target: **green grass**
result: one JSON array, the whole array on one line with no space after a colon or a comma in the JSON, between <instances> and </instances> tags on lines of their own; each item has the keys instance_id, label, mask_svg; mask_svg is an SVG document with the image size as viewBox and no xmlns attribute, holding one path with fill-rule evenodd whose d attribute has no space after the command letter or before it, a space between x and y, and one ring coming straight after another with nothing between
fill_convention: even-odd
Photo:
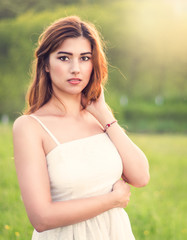
<instances>
[{"instance_id":1,"label":"green grass","mask_svg":"<svg viewBox=\"0 0 187 240\"><path fill-rule=\"evenodd\" d=\"M158 240L162 239L167 240L184 240L187 236L187 220L186 216L187 202L186 186L187 148L187 136L183 135L141 135L132 135L132 138L137 145L142 148L149 160L150 164L150 169L151 179L149 184L145 188L137 189L132 188L132 194L131 201L127 209L132 225L134 233L137 239L145 239Z\"/></svg>"},{"instance_id":2,"label":"green grass","mask_svg":"<svg viewBox=\"0 0 187 240\"><path fill-rule=\"evenodd\" d=\"M0 240L12 240L17 239L24 240L31 239L32 227L28 219L21 199L19 187L18 185L13 156L13 152L12 135L11 126L4 126L0 125L0 171L1 169L0 185Z\"/></svg>"},{"instance_id":3,"label":"green grass","mask_svg":"<svg viewBox=\"0 0 187 240\"><path fill-rule=\"evenodd\" d=\"M132 187L132 191L131 200L126 210L129 216L134 234L137 240L149 239L154 240L183 240L187 238L187 224L186 211L187 207L186 180L186 170L187 164L186 160L187 152L187 135L156 135L130 134L132 140L144 151L148 158L150 163L150 168L151 178L150 183L146 187L138 189ZM12 240L16 239L25 240L30 240L33 229L28 220L26 214L20 195L13 158L13 152L11 126L4 126L0 125L0 167L1 171L0 184L0 191L1 195L0 200L0 240Z\"/></svg>"}]
</instances>

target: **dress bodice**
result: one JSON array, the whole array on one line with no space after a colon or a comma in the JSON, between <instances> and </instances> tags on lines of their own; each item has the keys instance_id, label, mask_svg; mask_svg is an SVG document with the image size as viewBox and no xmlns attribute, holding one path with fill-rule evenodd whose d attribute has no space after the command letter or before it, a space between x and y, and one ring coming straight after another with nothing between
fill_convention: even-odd
<instances>
[{"instance_id":1,"label":"dress bodice","mask_svg":"<svg viewBox=\"0 0 187 240\"><path fill-rule=\"evenodd\" d=\"M121 178L122 172L122 160L115 146L106 133L102 133L68 142L61 144L55 137L38 118L32 115L43 127L49 134L57 144L55 148L48 153L46 157L48 171L50 182L50 189L53 202L54 201L61 201L96 196L107 193L111 191L114 183ZM127 214L123 208L113 208L93 218L68 226L56 228L39 233L34 229L32 240L135 240L131 228L130 222Z\"/></svg>"},{"instance_id":2,"label":"dress bodice","mask_svg":"<svg viewBox=\"0 0 187 240\"><path fill-rule=\"evenodd\" d=\"M47 161L49 175L51 188L51 193L53 201L59 201L76 198L93 196L111 191L114 183L121 177L122 173L122 162L118 152L106 133L101 133L88 137L84 138L61 144L55 147L46 157Z\"/></svg>"}]
</instances>

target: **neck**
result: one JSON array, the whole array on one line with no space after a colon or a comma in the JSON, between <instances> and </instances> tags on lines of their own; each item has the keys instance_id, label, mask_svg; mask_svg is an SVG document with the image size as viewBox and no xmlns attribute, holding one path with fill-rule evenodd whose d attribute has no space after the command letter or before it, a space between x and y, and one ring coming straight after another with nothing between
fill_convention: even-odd
<instances>
[{"instance_id":1,"label":"neck","mask_svg":"<svg viewBox=\"0 0 187 240\"><path fill-rule=\"evenodd\" d=\"M58 97L57 98L54 94L52 97L50 101L53 106L55 106L58 110L58 114L61 115L71 117L76 117L80 115L82 108L83 110L81 103L81 94L77 95L65 95Z\"/></svg>"}]
</instances>

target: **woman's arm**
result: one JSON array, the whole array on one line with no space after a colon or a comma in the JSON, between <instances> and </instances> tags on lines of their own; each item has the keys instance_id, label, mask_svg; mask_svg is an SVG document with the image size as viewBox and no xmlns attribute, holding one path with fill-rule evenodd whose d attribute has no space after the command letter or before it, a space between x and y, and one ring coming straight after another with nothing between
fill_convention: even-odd
<instances>
[{"instance_id":1,"label":"woman's arm","mask_svg":"<svg viewBox=\"0 0 187 240\"><path fill-rule=\"evenodd\" d=\"M130 184L136 187L142 187L146 185L149 181L150 176L149 175L149 167L147 159L143 152L134 144L119 125L117 122L107 129L107 133L110 138L116 147L122 159L123 165L123 179ZM97 101L93 102L85 108L102 124L103 128L109 123L114 122L115 118L109 108L105 102L103 89L101 95ZM82 98L82 103L84 106L84 95Z\"/></svg>"},{"instance_id":2,"label":"woman's arm","mask_svg":"<svg viewBox=\"0 0 187 240\"><path fill-rule=\"evenodd\" d=\"M16 169L22 196L26 209L30 221L36 230L40 232L46 230L72 224L92 218L110 209L117 207L126 207L130 196L130 189L129 185L120 180L115 184L112 192L104 195L82 199L71 200L62 202L52 202L50 191L50 183L47 169L46 160L42 144L42 140L38 133L41 132L37 125L29 116L22 116L15 121L13 129L14 148L14 152Z\"/></svg>"}]
</instances>

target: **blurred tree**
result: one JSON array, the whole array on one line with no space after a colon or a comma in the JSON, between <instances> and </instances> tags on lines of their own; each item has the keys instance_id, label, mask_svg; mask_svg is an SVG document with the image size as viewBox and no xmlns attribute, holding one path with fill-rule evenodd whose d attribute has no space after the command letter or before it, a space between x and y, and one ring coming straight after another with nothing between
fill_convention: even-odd
<instances>
[{"instance_id":1,"label":"blurred tree","mask_svg":"<svg viewBox=\"0 0 187 240\"><path fill-rule=\"evenodd\" d=\"M109 64L109 80L107 87L110 93L108 100L113 108L122 114L130 105L129 116L136 116L130 111L145 110L147 111L143 116L149 116L155 112L150 109L155 105L155 100L158 96L164 99L164 104L170 102L185 102L187 99L187 71L186 67L187 63L187 47L186 43L187 39L187 15L185 11L179 16L175 14L174 10L169 8L170 4L164 5L162 1L158 0L157 4L152 0L145 0L141 2L136 0L116 1L104 0L99 4L88 4L96 1L79 0L79 4L69 5L64 1L64 5L52 6L47 10L36 13L36 8L19 15L14 19L1 19L0 24L0 70L1 74L0 79L0 115L5 113L15 117L17 109L20 111L24 105L24 97L30 76L29 71L34 49L39 35L47 25L55 19L69 15L78 15L85 20L93 22L104 37L106 45L106 51ZM38 7L38 11L42 10L44 5L51 4L50 0L42 0L37 2L36 0L28 0L26 4L28 8L33 4ZM127 105L119 105L123 98L128 99ZM185 108L181 107L182 114L176 113L180 116L185 116L184 111ZM142 105L131 106L131 102L138 103L142 103ZM146 108L144 102L147 104L151 102L153 106ZM16 5L22 1L15 0ZM55 4L62 1L55 0ZM12 0L6 2L9 4Z\"/></svg>"},{"instance_id":2,"label":"blurred tree","mask_svg":"<svg viewBox=\"0 0 187 240\"><path fill-rule=\"evenodd\" d=\"M12 0L0 0L0 19L9 18L13 18L25 12L26 11L31 10L31 9L37 12L40 11L42 11L48 9L53 9L59 6L63 5L82 4L91 4L100 3L98 4L104 3L108 3L113 1L111 0L38 0Z\"/></svg>"}]
</instances>

